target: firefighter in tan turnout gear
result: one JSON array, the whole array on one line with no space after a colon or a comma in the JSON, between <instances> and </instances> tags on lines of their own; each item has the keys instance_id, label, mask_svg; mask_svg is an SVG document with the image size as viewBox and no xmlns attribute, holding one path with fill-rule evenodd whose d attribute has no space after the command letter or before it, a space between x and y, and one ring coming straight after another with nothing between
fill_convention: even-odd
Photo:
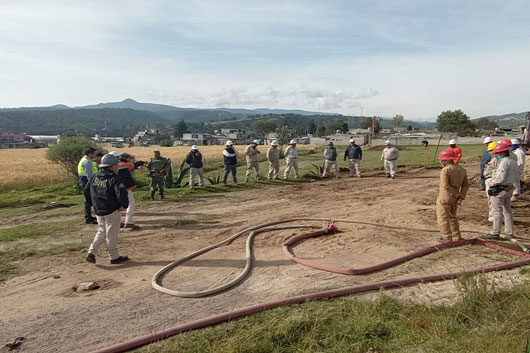
<instances>
[{"instance_id":1,"label":"firefighter in tan turnout gear","mask_svg":"<svg viewBox=\"0 0 530 353\"><path fill-rule=\"evenodd\" d=\"M255 140L247 146L244 152L245 156L246 156L247 166L246 174L245 178L245 182L248 182L253 169L255 172L255 179L260 181L259 164L259 157L260 151L256 148L259 144L259 140Z\"/></svg>"},{"instance_id":2,"label":"firefighter in tan turnout gear","mask_svg":"<svg viewBox=\"0 0 530 353\"><path fill-rule=\"evenodd\" d=\"M271 144L271 146L267 151L267 152L266 156L269 163L268 181L269 180L273 180L271 179L278 180L279 178L279 170L280 166L279 161L280 155L280 151L278 148L278 142L274 140Z\"/></svg>"},{"instance_id":3,"label":"firefighter in tan turnout gear","mask_svg":"<svg viewBox=\"0 0 530 353\"><path fill-rule=\"evenodd\" d=\"M469 186L466 170L462 167L456 165L454 161L458 156L452 149L446 149L439 154L439 159L443 167L440 176L440 187L438 196L436 202L436 210L437 218L441 233L441 237L436 240L442 243L461 239L461 235L457 215L457 209L459 204L465 199Z\"/></svg>"}]
</instances>

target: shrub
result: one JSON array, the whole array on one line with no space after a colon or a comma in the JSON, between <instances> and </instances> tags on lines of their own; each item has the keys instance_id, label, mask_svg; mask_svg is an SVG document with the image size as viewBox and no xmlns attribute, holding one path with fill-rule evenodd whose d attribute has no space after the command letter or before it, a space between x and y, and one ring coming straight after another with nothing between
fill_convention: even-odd
<instances>
[{"instance_id":1,"label":"shrub","mask_svg":"<svg viewBox=\"0 0 530 353\"><path fill-rule=\"evenodd\" d=\"M48 151L46 153L46 159L47 159L61 166L71 175L77 179L77 167L80 160L83 156L85 151L91 147L97 149L96 144L94 141L86 137L66 137L57 144L49 147Z\"/></svg>"}]
</instances>

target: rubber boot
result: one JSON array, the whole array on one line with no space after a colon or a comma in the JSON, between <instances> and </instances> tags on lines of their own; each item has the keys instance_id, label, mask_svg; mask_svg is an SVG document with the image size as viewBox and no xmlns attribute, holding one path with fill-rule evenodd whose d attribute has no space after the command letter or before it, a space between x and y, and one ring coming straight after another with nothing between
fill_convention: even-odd
<instances>
[{"instance_id":1,"label":"rubber boot","mask_svg":"<svg viewBox=\"0 0 530 353\"><path fill-rule=\"evenodd\" d=\"M155 201L154 200L155 191L151 191L151 196L150 197L151 201Z\"/></svg>"}]
</instances>

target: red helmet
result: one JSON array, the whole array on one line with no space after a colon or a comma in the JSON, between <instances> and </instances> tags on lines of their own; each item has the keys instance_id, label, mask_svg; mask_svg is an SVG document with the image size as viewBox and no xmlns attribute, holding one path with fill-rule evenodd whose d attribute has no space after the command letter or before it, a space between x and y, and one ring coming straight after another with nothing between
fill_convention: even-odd
<instances>
[{"instance_id":1,"label":"red helmet","mask_svg":"<svg viewBox=\"0 0 530 353\"><path fill-rule=\"evenodd\" d=\"M500 142L502 144L506 144L508 146L512 146L512 143L510 139L505 139Z\"/></svg>"},{"instance_id":2,"label":"red helmet","mask_svg":"<svg viewBox=\"0 0 530 353\"><path fill-rule=\"evenodd\" d=\"M510 146L506 144L503 142L502 142L496 146L493 151L495 153L503 152L508 151L510 150Z\"/></svg>"},{"instance_id":3,"label":"red helmet","mask_svg":"<svg viewBox=\"0 0 530 353\"><path fill-rule=\"evenodd\" d=\"M443 161L444 160L453 160L457 158L458 158L458 156L457 154L453 149L449 148L442 151L441 152L439 156L439 160Z\"/></svg>"}]
</instances>

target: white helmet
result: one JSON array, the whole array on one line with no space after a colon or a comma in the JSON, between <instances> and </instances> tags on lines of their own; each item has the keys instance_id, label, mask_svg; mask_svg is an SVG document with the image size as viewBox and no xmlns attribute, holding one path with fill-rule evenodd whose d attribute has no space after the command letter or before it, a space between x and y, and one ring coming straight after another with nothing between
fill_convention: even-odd
<instances>
[{"instance_id":1,"label":"white helmet","mask_svg":"<svg viewBox=\"0 0 530 353\"><path fill-rule=\"evenodd\" d=\"M455 139L451 139L449 142L449 145L456 145L456 140Z\"/></svg>"},{"instance_id":2,"label":"white helmet","mask_svg":"<svg viewBox=\"0 0 530 353\"><path fill-rule=\"evenodd\" d=\"M385 145L390 145L391 143L391 141L390 140L386 140L385 143Z\"/></svg>"},{"instance_id":3,"label":"white helmet","mask_svg":"<svg viewBox=\"0 0 530 353\"><path fill-rule=\"evenodd\" d=\"M293 140L290 140L289 144L297 144L297 143L295 139L291 139Z\"/></svg>"},{"instance_id":4,"label":"white helmet","mask_svg":"<svg viewBox=\"0 0 530 353\"><path fill-rule=\"evenodd\" d=\"M273 146L278 146L278 142L275 140L270 144Z\"/></svg>"},{"instance_id":5,"label":"white helmet","mask_svg":"<svg viewBox=\"0 0 530 353\"><path fill-rule=\"evenodd\" d=\"M255 144L259 145L260 141L259 143L259 140L253 140L252 143Z\"/></svg>"},{"instance_id":6,"label":"white helmet","mask_svg":"<svg viewBox=\"0 0 530 353\"><path fill-rule=\"evenodd\" d=\"M112 156L119 157L120 155L120 153L116 151L112 151L108 153L112 155L114 155Z\"/></svg>"},{"instance_id":7,"label":"white helmet","mask_svg":"<svg viewBox=\"0 0 530 353\"><path fill-rule=\"evenodd\" d=\"M191 150L198 150L198 149L197 145L193 145L191 148Z\"/></svg>"},{"instance_id":8,"label":"white helmet","mask_svg":"<svg viewBox=\"0 0 530 353\"><path fill-rule=\"evenodd\" d=\"M354 143L355 141L353 138L349 140L350 143Z\"/></svg>"},{"instance_id":9,"label":"white helmet","mask_svg":"<svg viewBox=\"0 0 530 353\"><path fill-rule=\"evenodd\" d=\"M225 146L229 146L233 145L233 142L229 140L227 142L226 140Z\"/></svg>"},{"instance_id":10,"label":"white helmet","mask_svg":"<svg viewBox=\"0 0 530 353\"><path fill-rule=\"evenodd\" d=\"M493 142L493 139L489 136L485 137L485 138L483 142L483 144L488 144L486 143L490 144L488 143Z\"/></svg>"},{"instance_id":11,"label":"white helmet","mask_svg":"<svg viewBox=\"0 0 530 353\"><path fill-rule=\"evenodd\" d=\"M520 143L519 139L515 138L516 139L511 139L511 141L512 145L516 144L517 145L521 144Z\"/></svg>"}]
</instances>

